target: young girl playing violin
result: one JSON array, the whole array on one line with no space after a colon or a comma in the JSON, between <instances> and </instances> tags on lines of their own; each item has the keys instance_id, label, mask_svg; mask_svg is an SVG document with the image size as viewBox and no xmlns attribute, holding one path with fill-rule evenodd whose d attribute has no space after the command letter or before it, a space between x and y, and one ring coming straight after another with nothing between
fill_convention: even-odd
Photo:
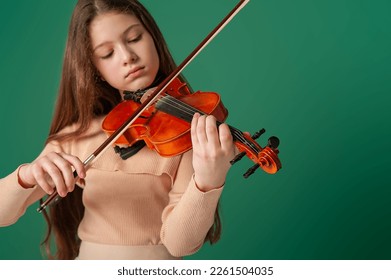
<instances>
[{"instance_id":1,"label":"young girl playing violin","mask_svg":"<svg viewBox=\"0 0 391 280\"><path fill-rule=\"evenodd\" d=\"M42 152L33 162L20 165L15 171L0 181L0 225L5 226L15 223L31 204L56 191L62 199L50 207L46 217L48 222L48 234L44 242L49 258L66 259L173 259L196 253L207 240L214 244L219 238L221 229L217 206L235 149L229 127L224 124L217 127L215 117L195 114L191 123L192 150L173 157L163 157L147 147L135 149L132 155L124 161L114 149L109 149L87 169L82 161L92 153L107 137L100 127L104 118L124 97L124 91L135 91L154 87L174 70L176 66L160 31L154 20L142 4L135 0L79 0L72 15L66 47L59 93L49 136ZM51 234L56 240L56 253L52 256L49 244ZM73 174L74 170L78 175L76 180Z\"/></svg>"}]
</instances>

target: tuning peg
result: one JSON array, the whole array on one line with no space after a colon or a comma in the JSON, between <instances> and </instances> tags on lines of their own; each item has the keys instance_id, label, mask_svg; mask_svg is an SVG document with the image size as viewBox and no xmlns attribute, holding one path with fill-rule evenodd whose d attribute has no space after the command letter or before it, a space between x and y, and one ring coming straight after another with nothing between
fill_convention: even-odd
<instances>
[{"instance_id":1,"label":"tuning peg","mask_svg":"<svg viewBox=\"0 0 391 280\"><path fill-rule=\"evenodd\" d=\"M257 132L253 135L250 137L255 140L256 139L260 137L264 132L265 134L265 129L263 128Z\"/></svg>"},{"instance_id":2,"label":"tuning peg","mask_svg":"<svg viewBox=\"0 0 391 280\"><path fill-rule=\"evenodd\" d=\"M234 159L231 160L230 163L232 165L242 159L246 154L246 151L245 153L244 151L236 155Z\"/></svg>"},{"instance_id":3,"label":"tuning peg","mask_svg":"<svg viewBox=\"0 0 391 280\"><path fill-rule=\"evenodd\" d=\"M273 149L276 149L278 147L280 142L278 137L274 136L271 136L268 140L268 144L267 146Z\"/></svg>"},{"instance_id":4,"label":"tuning peg","mask_svg":"<svg viewBox=\"0 0 391 280\"><path fill-rule=\"evenodd\" d=\"M255 164L255 165L248 169L246 173L242 175L245 177L243 178L247 178L255 172L260 166L259 164Z\"/></svg>"}]
</instances>

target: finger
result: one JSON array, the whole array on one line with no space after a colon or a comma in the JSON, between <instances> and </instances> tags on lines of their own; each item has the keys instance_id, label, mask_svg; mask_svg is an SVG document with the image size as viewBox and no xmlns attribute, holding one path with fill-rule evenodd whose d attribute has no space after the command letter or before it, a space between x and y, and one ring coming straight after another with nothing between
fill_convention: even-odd
<instances>
[{"instance_id":1,"label":"finger","mask_svg":"<svg viewBox=\"0 0 391 280\"><path fill-rule=\"evenodd\" d=\"M197 136L196 127L197 129L198 120L200 116L200 114L199 113L195 113L193 116L191 123L191 137L193 148L196 146L196 148L199 144L199 142Z\"/></svg>"},{"instance_id":2,"label":"finger","mask_svg":"<svg viewBox=\"0 0 391 280\"><path fill-rule=\"evenodd\" d=\"M201 115L198 119L196 130L197 138L200 144L205 144L209 141L208 140L206 133L206 117L205 115Z\"/></svg>"},{"instance_id":3,"label":"finger","mask_svg":"<svg viewBox=\"0 0 391 280\"><path fill-rule=\"evenodd\" d=\"M65 182L69 192L73 191L75 186L75 182L77 177L81 178L85 178L86 174L86 168L84 164L78 157L63 153L58 154L62 157L61 168L60 168L63 174ZM75 175L73 169L76 173L76 177ZM74 169L71 168L73 167Z\"/></svg>"},{"instance_id":4,"label":"finger","mask_svg":"<svg viewBox=\"0 0 391 280\"><path fill-rule=\"evenodd\" d=\"M46 172L50 177L57 191L60 196L65 197L68 191L64 180L64 177L62 171L53 163L51 162L45 166L45 170Z\"/></svg>"},{"instance_id":5,"label":"finger","mask_svg":"<svg viewBox=\"0 0 391 280\"><path fill-rule=\"evenodd\" d=\"M69 192L73 191L75 182L75 178L73 174L72 164L65 158L68 157L64 154L60 153L53 156L52 155L52 160L55 165L62 175L62 179L64 183L68 193Z\"/></svg>"},{"instance_id":6,"label":"finger","mask_svg":"<svg viewBox=\"0 0 391 280\"><path fill-rule=\"evenodd\" d=\"M32 172L36 182L47 194L52 194L54 190L54 185L51 185L48 181L49 178L48 178L47 174L42 168L34 166Z\"/></svg>"},{"instance_id":7,"label":"finger","mask_svg":"<svg viewBox=\"0 0 391 280\"><path fill-rule=\"evenodd\" d=\"M43 190L49 194L53 193L54 188L57 188L58 193L62 196L66 195L67 191L63 191L66 189L62 174L61 172L53 162L52 155L41 159L39 163L34 166L34 176L36 179L37 183Z\"/></svg>"},{"instance_id":8,"label":"finger","mask_svg":"<svg viewBox=\"0 0 391 280\"><path fill-rule=\"evenodd\" d=\"M86 169L84 163L77 157L70 155L66 154L61 155L74 167L77 174L79 178L85 178L86 174Z\"/></svg>"},{"instance_id":9,"label":"finger","mask_svg":"<svg viewBox=\"0 0 391 280\"><path fill-rule=\"evenodd\" d=\"M216 147L220 147L220 143L218 130L216 122L216 118L213 116L211 115L206 117L205 126L206 137L209 144L211 144Z\"/></svg>"},{"instance_id":10,"label":"finger","mask_svg":"<svg viewBox=\"0 0 391 280\"><path fill-rule=\"evenodd\" d=\"M219 126L219 138L221 146L223 150L227 151L231 150L234 151L233 146L234 148L233 141L233 137L229 128L227 124L224 123Z\"/></svg>"}]
</instances>

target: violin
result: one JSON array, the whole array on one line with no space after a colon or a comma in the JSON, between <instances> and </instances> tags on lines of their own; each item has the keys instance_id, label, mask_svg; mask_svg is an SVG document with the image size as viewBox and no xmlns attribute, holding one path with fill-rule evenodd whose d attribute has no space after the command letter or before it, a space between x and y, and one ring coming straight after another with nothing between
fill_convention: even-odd
<instances>
[{"instance_id":1,"label":"violin","mask_svg":"<svg viewBox=\"0 0 391 280\"><path fill-rule=\"evenodd\" d=\"M228 117L228 111L223 104L219 94L212 92L203 92L199 91L191 93L187 85L178 78L175 78L169 85L165 91L154 104L145 109L142 113L114 143L120 146L131 146L142 139L150 149L154 150L160 155L166 157L179 155L191 149L192 145L190 131L190 125L193 115L197 112L204 115L214 115L219 126ZM231 165L238 161L246 155L256 164L243 175L246 179L260 167L266 172L272 174L276 173L281 167L281 163L277 155L279 152L277 148L279 144L279 139L274 136L271 137L267 146L263 148L254 140L264 133L266 129L262 129L252 137L231 126L228 126L233 137L236 146L240 152L231 162ZM102 124L102 128L108 136L111 136L141 104L138 98L128 100L124 100L115 107L105 118Z\"/></svg>"},{"instance_id":2,"label":"violin","mask_svg":"<svg viewBox=\"0 0 391 280\"><path fill-rule=\"evenodd\" d=\"M189 121L194 113L211 114L216 117L218 126L226 118L228 113L217 94L199 92L192 94L187 94L188 89L177 78L187 65L195 58L250 0L241 0L187 57L182 63L159 84L152 94L140 104L131 102L122 102L110 113L110 117L105 120L104 128L110 135L83 163L87 170L95 160L117 141L126 145L130 145L142 139L148 146L164 156L180 154L191 148L191 144L189 132ZM267 173L274 174L282 167L277 154L279 141L277 137L269 138L267 146L263 148L254 140L264 133L264 128L250 136L233 127L229 126L236 145L240 152L231 162L232 165L246 155L256 163L243 176L247 178L260 167ZM56 190L36 209L40 213L48 206L59 201L61 199ZM163 125L168 120L176 124L171 126ZM76 179L78 175L74 170L73 175ZM175 127L176 134L170 131Z\"/></svg>"}]
</instances>

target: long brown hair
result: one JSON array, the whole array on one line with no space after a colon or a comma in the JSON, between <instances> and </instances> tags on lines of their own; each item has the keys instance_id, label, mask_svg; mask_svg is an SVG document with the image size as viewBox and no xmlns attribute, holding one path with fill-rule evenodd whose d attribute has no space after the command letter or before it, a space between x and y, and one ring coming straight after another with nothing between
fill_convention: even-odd
<instances>
[{"instance_id":1,"label":"long brown hair","mask_svg":"<svg viewBox=\"0 0 391 280\"><path fill-rule=\"evenodd\" d=\"M157 75L162 79L174 70L176 66L162 34L155 21L143 5L136 0L79 0L73 12L69 28L63 64L59 93L47 142L54 140L61 140L79 135L86 131L94 117L107 114L121 99L119 92L106 82L101 80L92 61L92 53L89 34L89 26L93 19L98 15L114 11L120 13L130 14L136 16L152 36L160 59L160 67ZM81 188L77 187L58 203L50 207L49 213L44 212L48 225L47 234L42 244L48 257L52 259L74 259L79 253L80 241L77 235L77 229L84 213L84 207L81 200L82 192ZM219 240L221 232L221 226L218 208L215 214L215 222L204 239L213 244ZM66 135L57 133L63 128L74 123L78 124L77 130ZM52 254L50 245L52 234L56 245L56 253Z\"/></svg>"}]
</instances>

